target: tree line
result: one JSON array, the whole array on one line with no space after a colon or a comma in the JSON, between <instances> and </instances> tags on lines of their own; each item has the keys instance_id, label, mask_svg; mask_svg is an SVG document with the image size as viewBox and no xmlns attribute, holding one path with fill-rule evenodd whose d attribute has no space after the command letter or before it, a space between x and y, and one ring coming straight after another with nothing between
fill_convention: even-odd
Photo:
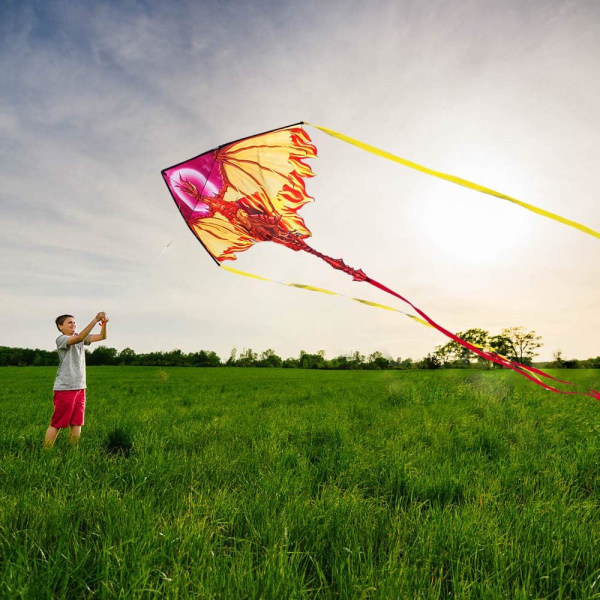
<instances>
[{"instance_id":1,"label":"tree line","mask_svg":"<svg viewBox=\"0 0 600 600\"><path fill-rule=\"evenodd\" d=\"M234 348L225 362L213 351L201 350L197 352L185 353L178 349L165 352L136 353L131 347L121 350L99 345L92 351L86 350L86 361L88 365L101 365L208 367L234 366L239 367L353 370L357 369L372 370L392 369L397 370L451 368L497 368L497 366L476 355L455 342L451 341L437 347L425 357L417 361L407 358L391 358L378 351L365 356L358 351L328 359L323 350L313 354L302 350L297 357L281 358L271 348L259 353L251 349L243 349L240 353ZM536 332L522 327L504 328L499 335L491 335L481 328L473 328L456 334L463 339L522 364L532 364L534 358L538 355L537 351L543 344ZM0 346L0 366L58 366L58 357L56 351ZM555 352L553 361L545 363L545 367L566 368L600 368L600 356L583 360L563 358L561 350Z\"/></svg>"},{"instance_id":2,"label":"tree line","mask_svg":"<svg viewBox=\"0 0 600 600\"><path fill-rule=\"evenodd\" d=\"M237 348L232 350L228 359L224 361L213 351L201 350L197 352L185 353L178 349L165 352L136 353L131 347L120 350L100 345L92 351L86 350L86 361L87 365L146 366L218 367L225 366L248 367L264 367L323 369L396 369L427 368L424 363L410 359L394 359L385 357L380 351L366 356L357 351L328 360L323 350L313 354L302 350L297 358L280 358L272 348L259 353L251 349L245 349L238 354ZM56 351L28 349L0 346L0 366L58 366L58 357Z\"/></svg>"}]
</instances>

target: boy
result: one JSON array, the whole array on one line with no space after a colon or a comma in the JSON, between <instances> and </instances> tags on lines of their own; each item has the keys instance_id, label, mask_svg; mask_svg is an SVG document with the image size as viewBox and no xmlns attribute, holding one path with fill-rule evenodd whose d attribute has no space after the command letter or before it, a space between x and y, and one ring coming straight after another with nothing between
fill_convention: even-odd
<instances>
[{"instance_id":1,"label":"boy","mask_svg":"<svg viewBox=\"0 0 600 600\"><path fill-rule=\"evenodd\" d=\"M56 340L59 357L59 366L54 385L54 413L44 439L44 445L46 449L51 449L61 428L70 428L70 443L74 445L78 444L81 428L84 423L86 376L84 345L106 339L106 325L109 320L104 312L99 312L96 316L80 333L76 333L76 324L73 315L60 315L55 322L61 334ZM89 335L95 325L101 322L101 330L100 334Z\"/></svg>"}]
</instances>

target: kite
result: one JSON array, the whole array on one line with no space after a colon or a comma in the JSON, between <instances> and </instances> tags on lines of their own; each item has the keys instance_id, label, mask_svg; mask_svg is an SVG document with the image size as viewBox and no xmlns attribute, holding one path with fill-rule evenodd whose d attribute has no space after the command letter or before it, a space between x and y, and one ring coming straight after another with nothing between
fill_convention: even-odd
<instances>
[{"instance_id":1,"label":"kite","mask_svg":"<svg viewBox=\"0 0 600 600\"><path fill-rule=\"evenodd\" d=\"M343 259L330 257L320 252L306 241L312 235L299 211L314 199L307 194L305 180L315 175L306 161L317 157L317 150L301 122L225 144L163 170L162 175L181 214L192 232L217 264L232 272L260 279L264 278L226 267L223 263L237 259L237 253L248 251L256 243L273 242L294 251L310 254L351 277L354 281L368 284L409 305L419 316L403 314L435 329L480 357L512 370L548 390L572 395L578 392L561 390L541 379L547 379L557 383L568 384L535 367L517 363L489 349L485 349L459 337L440 325L405 297L371 277L361 269L346 264ZM328 129L314 126L325 132L366 150L437 177L513 202L540 214L599 237L598 233L584 226L466 180L442 173L405 160ZM285 284L331 294L328 290L297 284ZM359 302L386 309L397 310L386 306L355 298ZM600 400L600 393L590 389L588 395Z\"/></svg>"}]
</instances>

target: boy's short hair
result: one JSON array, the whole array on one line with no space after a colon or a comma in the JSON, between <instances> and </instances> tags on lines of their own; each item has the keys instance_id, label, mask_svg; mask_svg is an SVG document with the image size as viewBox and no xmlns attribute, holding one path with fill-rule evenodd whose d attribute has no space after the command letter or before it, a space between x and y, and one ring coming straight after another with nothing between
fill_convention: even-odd
<instances>
[{"instance_id":1,"label":"boy's short hair","mask_svg":"<svg viewBox=\"0 0 600 600\"><path fill-rule=\"evenodd\" d=\"M74 318L73 315L68 314L64 314L57 317L55 321L56 325L60 332L60 327L64 322L67 318Z\"/></svg>"}]
</instances>

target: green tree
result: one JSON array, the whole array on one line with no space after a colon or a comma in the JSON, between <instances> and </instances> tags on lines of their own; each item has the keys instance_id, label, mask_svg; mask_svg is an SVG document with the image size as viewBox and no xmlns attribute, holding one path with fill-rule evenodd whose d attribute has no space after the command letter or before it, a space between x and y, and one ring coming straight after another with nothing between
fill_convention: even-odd
<instances>
[{"instance_id":1,"label":"green tree","mask_svg":"<svg viewBox=\"0 0 600 600\"><path fill-rule=\"evenodd\" d=\"M291 357L284 359L282 365L283 368L298 368L299 366L299 360L296 358Z\"/></svg>"},{"instance_id":2,"label":"green tree","mask_svg":"<svg viewBox=\"0 0 600 600\"><path fill-rule=\"evenodd\" d=\"M199 352L189 354L187 358L187 364L196 367L211 367L220 366L221 364L220 358L218 356L215 352L211 351L200 350Z\"/></svg>"},{"instance_id":3,"label":"green tree","mask_svg":"<svg viewBox=\"0 0 600 600\"><path fill-rule=\"evenodd\" d=\"M125 365L129 365L133 364L136 360L137 356L134 350L128 347L122 350L118 355L118 360L121 364Z\"/></svg>"},{"instance_id":4,"label":"green tree","mask_svg":"<svg viewBox=\"0 0 600 600\"><path fill-rule=\"evenodd\" d=\"M438 369L441 365L440 359L433 353L427 354L427 356L417 363L417 368L422 369Z\"/></svg>"},{"instance_id":5,"label":"green tree","mask_svg":"<svg viewBox=\"0 0 600 600\"><path fill-rule=\"evenodd\" d=\"M233 366L236 364L237 356L237 348L233 347L231 351L230 355L227 361L226 362L226 366Z\"/></svg>"},{"instance_id":6,"label":"green tree","mask_svg":"<svg viewBox=\"0 0 600 600\"><path fill-rule=\"evenodd\" d=\"M350 369L348 356L342 355L334 358L330 361L331 368L341 370L345 370Z\"/></svg>"},{"instance_id":7,"label":"green tree","mask_svg":"<svg viewBox=\"0 0 600 600\"><path fill-rule=\"evenodd\" d=\"M388 369L390 365L390 360L384 357L380 351L376 351L368 356L367 362L368 368L373 369Z\"/></svg>"},{"instance_id":8,"label":"green tree","mask_svg":"<svg viewBox=\"0 0 600 600\"><path fill-rule=\"evenodd\" d=\"M435 346L434 354L440 362L441 366L449 366L453 360L456 360L455 349L458 345L453 341L446 344Z\"/></svg>"},{"instance_id":9,"label":"green tree","mask_svg":"<svg viewBox=\"0 0 600 600\"><path fill-rule=\"evenodd\" d=\"M273 349L267 349L261 353L260 358L257 363L257 366L262 367L281 367L283 362L281 358L277 355Z\"/></svg>"},{"instance_id":10,"label":"green tree","mask_svg":"<svg viewBox=\"0 0 600 600\"><path fill-rule=\"evenodd\" d=\"M470 365L472 360L474 359L481 363L487 363L486 359L484 359L453 340L444 345L436 347L433 355L437 358L441 365L447 366L453 363L457 366L466 366ZM456 335L465 341L482 348L486 348L488 345L489 332L480 328L471 328L463 332L458 332Z\"/></svg>"},{"instance_id":11,"label":"green tree","mask_svg":"<svg viewBox=\"0 0 600 600\"><path fill-rule=\"evenodd\" d=\"M325 354L326 353L322 350L315 354L311 354L306 352L302 350L299 357L299 367L307 369L318 369L326 367Z\"/></svg>"},{"instance_id":12,"label":"green tree","mask_svg":"<svg viewBox=\"0 0 600 600\"><path fill-rule=\"evenodd\" d=\"M535 351L542 346L541 338L534 330L527 331L523 326L504 328L500 334L505 340L507 345L509 358L523 364L531 364L533 358L539 354Z\"/></svg>"},{"instance_id":13,"label":"green tree","mask_svg":"<svg viewBox=\"0 0 600 600\"><path fill-rule=\"evenodd\" d=\"M489 332L480 328L471 328L464 332L460 332L456 335L465 341L466 341L484 350L488 345ZM472 359L476 359L481 364L488 364L487 360L477 355L468 349L462 346L459 355L460 359L466 364L470 364Z\"/></svg>"},{"instance_id":14,"label":"green tree","mask_svg":"<svg viewBox=\"0 0 600 600\"><path fill-rule=\"evenodd\" d=\"M512 349L510 340L506 337L502 335L495 335L490 338L489 343L489 347L492 352L502 357L509 358L509 360L512 356ZM492 363L492 368L503 368L503 366L496 363Z\"/></svg>"},{"instance_id":15,"label":"green tree","mask_svg":"<svg viewBox=\"0 0 600 600\"><path fill-rule=\"evenodd\" d=\"M600 356L596 357L587 359L583 362L586 368L595 368L600 369Z\"/></svg>"},{"instance_id":16,"label":"green tree","mask_svg":"<svg viewBox=\"0 0 600 600\"><path fill-rule=\"evenodd\" d=\"M351 354L348 361L350 369L361 369L364 363L365 358L363 354L362 356L359 351L355 351L355 352Z\"/></svg>"},{"instance_id":17,"label":"green tree","mask_svg":"<svg viewBox=\"0 0 600 600\"><path fill-rule=\"evenodd\" d=\"M87 354L86 360L89 365L115 365L117 356L118 353L116 349L108 347L102 345L97 347L94 351Z\"/></svg>"},{"instance_id":18,"label":"green tree","mask_svg":"<svg viewBox=\"0 0 600 600\"><path fill-rule=\"evenodd\" d=\"M249 349L244 349L236 363L237 366L248 367L254 366L256 362L258 357L257 353L252 350L253 349L247 348Z\"/></svg>"},{"instance_id":19,"label":"green tree","mask_svg":"<svg viewBox=\"0 0 600 600\"><path fill-rule=\"evenodd\" d=\"M169 352L164 353L164 366L185 366L185 356L180 349L176 349Z\"/></svg>"},{"instance_id":20,"label":"green tree","mask_svg":"<svg viewBox=\"0 0 600 600\"><path fill-rule=\"evenodd\" d=\"M495 335L490 338L490 349L494 352L500 355L505 356L511 355L512 350L511 343L510 339L502 335Z\"/></svg>"},{"instance_id":21,"label":"green tree","mask_svg":"<svg viewBox=\"0 0 600 600\"><path fill-rule=\"evenodd\" d=\"M411 358L403 359L399 356L396 360L397 368L401 370L415 369L415 364Z\"/></svg>"},{"instance_id":22,"label":"green tree","mask_svg":"<svg viewBox=\"0 0 600 600\"><path fill-rule=\"evenodd\" d=\"M553 355L554 361L552 365L553 367L558 368L563 368L564 366L564 362L565 362L562 356L562 350L557 350Z\"/></svg>"}]
</instances>

